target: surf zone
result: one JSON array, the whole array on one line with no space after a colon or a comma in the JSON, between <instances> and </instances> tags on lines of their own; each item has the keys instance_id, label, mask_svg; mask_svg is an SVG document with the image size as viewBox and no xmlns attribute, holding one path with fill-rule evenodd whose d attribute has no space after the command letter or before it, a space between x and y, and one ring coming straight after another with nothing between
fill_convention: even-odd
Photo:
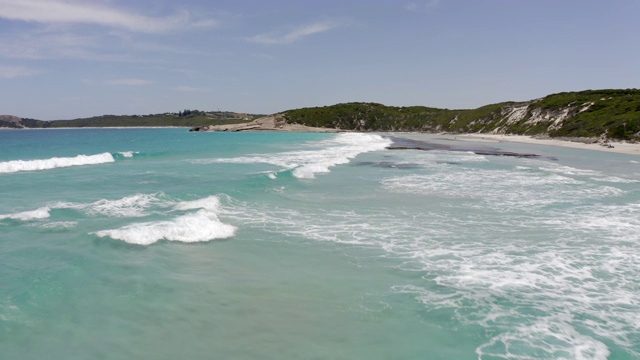
<instances>
[{"instance_id":1,"label":"surf zone","mask_svg":"<svg viewBox=\"0 0 640 360\"><path fill-rule=\"evenodd\" d=\"M0 162L0 173L7 173L28 172L48 170L70 167L112 163L119 159L125 159L132 158L136 152L120 152L113 154L108 152L91 155L79 155L72 157L54 157L46 159L20 160L13 160L4 162Z\"/></svg>"}]
</instances>

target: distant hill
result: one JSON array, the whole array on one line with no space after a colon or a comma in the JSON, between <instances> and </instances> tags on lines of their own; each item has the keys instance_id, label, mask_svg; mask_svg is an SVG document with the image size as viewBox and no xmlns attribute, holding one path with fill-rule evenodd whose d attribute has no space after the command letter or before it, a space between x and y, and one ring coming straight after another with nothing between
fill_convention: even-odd
<instances>
[{"instance_id":1,"label":"distant hill","mask_svg":"<svg viewBox=\"0 0 640 360\"><path fill-rule=\"evenodd\" d=\"M322 107L305 108L286 111L284 115L287 122L318 127L339 128L345 130L370 131L409 131L471 133L489 133L535 135L543 135L553 137L608 137L614 139L639 141L640 137L640 90L634 89L625 90L590 90L578 92L567 92L550 95L543 98L522 102L506 102L484 106L476 109L460 110L439 109L420 106L402 107L395 107L374 103L348 103Z\"/></svg>"},{"instance_id":2,"label":"distant hill","mask_svg":"<svg viewBox=\"0 0 640 360\"><path fill-rule=\"evenodd\" d=\"M283 112L285 123L317 127L362 131L407 131L469 133L490 133L532 135L556 137L605 137L619 140L640 141L640 89L614 89L610 90L591 90L576 92L566 92L549 95L543 98L521 102L506 102L488 105L475 109L452 110L420 106L396 107L373 103L347 103L328 106L296 109ZM132 127L171 126L192 127L246 123L263 115L226 112L207 112L195 110L185 110L177 113L120 116L108 115L80 119L47 121L21 118L7 115L0 116L0 127L23 128L97 127Z\"/></svg>"},{"instance_id":3,"label":"distant hill","mask_svg":"<svg viewBox=\"0 0 640 360\"><path fill-rule=\"evenodd\" d=\"M149 115L105 115L87 118L82 118L70 120L60 120L46 121L15 117L17 116L3 115L0 116L0 127L11 128L56 128L69 127L73 128L94 127L154 127L165 126L190 127L208 124L221 125L242 123L250 121L261 116L252 114L229 112L207 112L196 110L185 110L177 113L151 114Z\"/></svg>"},{"instance_id":4,"label":"distant hill","mask_svg":"<svg viewBox=\"0 0 640 360\"><path fill-rule=\"evenodd\" d=\"M23 128L24 126L21 122L22 119L18 117L10 115L0 115L0 128L4 128L2 127L9 128Z\"/></svg>"}]
</instances>

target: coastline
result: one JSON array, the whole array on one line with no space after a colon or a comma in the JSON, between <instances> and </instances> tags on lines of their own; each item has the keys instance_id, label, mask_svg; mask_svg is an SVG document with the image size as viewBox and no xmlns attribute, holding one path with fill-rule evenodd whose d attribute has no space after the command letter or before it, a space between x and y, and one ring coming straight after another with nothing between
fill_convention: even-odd
<instances>
[{"instance_id":1,"label":"coastline","mask_svg":"<svg viewBox=\"0 0 640 360\"><path fill-rule=\"evenodd\" d=\"M219 131L224 132L314 132L327 133L344 132L344 130L329 128L311 127L298 124L289 124L285 119L283 114L268 115L246 123L223 125L209 125L193 127L190 131L199 132Z\"/></svg>"},{"instance_id":2,"label":"coastline","mask_svg":"<svg viewBox=\"0 0 640 360\"><path fill-rule=\"evenodd\" d=\"M606 143L611 146L604 146L597 142L591 143L548 138L538 138L522 135L489 134L477 133L470 133L468 134L440 134L442 140L476 142L483 142L496 143L505 142L546 145L585 150L589 150L634 155L640 155L640 144L636 144L610 140ZM227 125L211 125L192 128L190 131L198 131L205 132L209 131L240 132L246 131L253 132L269 131L282 132L344 132L350 130L345 130L330 128L324 128L310 127L298 124L289 124L284 118L283 114L275 114L257 119L248 123ZM408 132L407 134L417 135L425 133L417 132ZM401 137L402 132L392 134L400 136Z\"/></svg>"},{"instance_id":3,"label":"coastline","mask_svg":"<svg viewBox=\"0 0 640 360\"><path fill-rule=\"evenodd\" d=\"M603 146L597 143L586 143L564 140L535 138L530 136L520 135L488 134L472 133L474 134L464 134L456 135L448 134L442 139L457 141L482 142L496 143L505 142L532 144L554 146L577 149L588 150L635 155L640 155L640 144L635 144L623 142L609 141L613 148Z\"/></svg>"},{"instance_id":4,"label":"coastline","mask_svg":"<svg viewBox=\"0 0 640 360\"><path fill-rule=\"evenodd\" d=\"M608 142L612 147L604 146L596 142L584 142L564 140L549 138L540 138L523 135L501 134L469 133L463 134L408 132L391 133L400 138L402 134L419 135L423 134L436 135L441 135L440 140L470 142L493 143L506 142L554 146L568 148L634 155L640 155L640 144L631 143L609 140ZM289 124L283 121L281 113L258 119L248 123L227 125L212 125L193 128L182 126L146 126L124 127L84 127L78 128L72 127L50 128L18 128L0 127L0 131L23 130L54 130L77 129L165 129L170 128L181 129L191 129L191 131L209 132L207 131L240 132L320 132L325 133L352 132L348 130L310 127L297 124Z\"/></svg>"},{"instance_id":5,"label":"coastline","mask_svg":"<svg viewBox=\"0 0 640 360\"><path fill-rule=\"evenodd\" d=\"M0 127L0 131L5 130L71 130L94 129L190 129L190 126L122 126L120 127L62 127L32 128L20 128Z\"/></svg>"},{"instance_id":6,"label":"coastline","mask_svg":"<svg viewBox=\"0 0 640 360\"><path fill-rule=\"evenodd\" d=\"M563 140L548 138L544 139L523 135L488 134L474 133L472 134L440 134L439 140L481 143L498 143L505 142L526 144L555 146L574 149L599 151L631 155L640 155L640 144L635 144L617 141L610 141L608 142L612 147L603 146L598 143L591 143L575 141ZM417 135L423 133L404 133L406 134ZM429 134L432 135L439 135L437 134Z\"/></svg>"}]
</instances>

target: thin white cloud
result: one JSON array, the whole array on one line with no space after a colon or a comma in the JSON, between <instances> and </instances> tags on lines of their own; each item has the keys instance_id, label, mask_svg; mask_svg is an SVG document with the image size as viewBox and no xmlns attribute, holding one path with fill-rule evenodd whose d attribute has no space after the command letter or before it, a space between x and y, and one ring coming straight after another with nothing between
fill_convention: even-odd
<instances>
[{"instance_id":1,"label":"thin white cloud","mask_svg":"<svg viewBox=\"0 0 640 360\"><path fill-rule=\"evenodd\" d=\"M173 90L183 92L207 92L208 90L204 88L201 88L189 86L176 86L178 87L174 87Z\"/></svg>"},{"instance_id":2,"label":"thin white cloud","mask_svg":"<svg viewBox=\"0 0 640 360\"><path fill-rule=\"evenodd\" d=\"M89 61L110 62L145 63L162 61L157 57L144 57L139 54L154 52L189 54L197 53L194 51L190 52L174 47L146 42L137 42L119 37L120 32L112 32L86 31L81 34L67 31L53 31L49 29L43 31L38 30L0 35L0 57L10 59L40 60L45 59L69 59Z\"/></svg>"},{"instance_id":3,"label":"thin white cloud","mask_svg":"<svg viewBox=\"0 0 640 360\"><path fill-rule=\"evenodd\" d=\"M118 79L108 80L104 82L105 85L124 86L141 86L153 84L154 82L149 80L134 78L121 78L123 79Z\"/></svg>"},{"instance_id":4,"label":"thin white cloud","mask_svg":"<svg viewBox=\"0 0 640 360\"><path fill-rule=\"evenodd\" d=\"M265 60L272 61L276 59L276 57L272 55L261 53L252 53L251 56L259 59L263 59Z\"/></svg>"},{"instance_id":5,"label":"thin white cloud","mask_svg":"<svg viewBox=\"0 0 640 360\"><path fill-rule=\"evenodd\" d=\"M245 39L252 42L271 45L274 44L290 44L311 35L322 33L336 28L341 26L340 23L333 21L325 21L323 22L318 22L298 27L288 32L282 33L269 33L261 34Z\"/></svg>"},{"instance_id":6,"label":"thin white cloud","mask_svg":"<svg viewBox=\"0 0 640 360\"><path fill-rule=\"evenodd\" d=\"M219 25L218 21L214 19L204 19L196 21L195 21L190 24L192 27L199 28L208 28L215 27Z\"/></svg>"},{"instance_id":7,"label":"thin white cloud","mask_svg":"<svg viewBox=\"0 0 640 360\"><path fill-rule=\"evenodd\" d=\"M187 25L190 17L187 12L182 12L172 16L156 18L135 14L122 10L86 2L72 2L64 0L0 0L0 18L46 24L92 24L125 29L132 31L151 33L164 32Z\"/></svg>"},{"instance_id":8,"label":"thin white cloud","mask_svg":"<svg viewBox=\"0 0 640 360\"><path fill-rule=\"evenodd\" d=\"M405 4L405 9L412 12L422 12L429 11L439 6L441 0L428 0L430 1L425 1L418 3L413 2L406 5Z\"/></svg>"},{"instance_id":9,"label":"thin white cloud","mask_svg":"<svg viewBox=\"0 0 640 360\"><path fill-rule=\"evenodd\" d=\"M38 70L21 66L8 66L0 65L0 78L10 79L14 78L27 77L36 75L41 72Z\"/></svg>"},{"instance_id":10,"label":"thin white cloud","mask_svg":"<svg viewBox=\"0 0 640 360\"><path fill-rule=\"evenodd\" d=\"M6 36L0 36L0 57L15 59L39 60L44 59L69 59L103 61L130 62L135 62L139 60L127 54L114 53L111 51L105 51L100 48L100 39L93 36L78 35L70 33L23 33L21 34L9 34Z\"/></svg>"},{"instance_id":11,"label":"thin white cloud","mask_svg":"<svg viewBox=\"0 0 640 360\"><path fill-rule=\"evenodd\" d=\"M27 32L29 33L11 34L0 38L0 55L7 58L30 59L39 59L62 58L72 57L76 58L86 54L86 48L92 46L92 39L88 36L65 33L53 33Z\"/></svg>"}]
</instances>

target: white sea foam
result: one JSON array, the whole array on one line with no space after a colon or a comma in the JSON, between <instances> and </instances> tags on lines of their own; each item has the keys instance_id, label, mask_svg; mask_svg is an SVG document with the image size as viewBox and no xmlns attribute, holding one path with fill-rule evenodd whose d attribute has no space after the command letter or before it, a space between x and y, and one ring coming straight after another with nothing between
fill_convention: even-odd
<instances>
[{"instance_id":1,"label":"white sea foam","mask_svg":"<svg viewBox=\"0 0 640 360\"><path fill-rule=\"evenodd\" d=\"M112 200L102 199L86 206L87 212L92 215L100 214L112 217L139 217L147 215L146 213L146 209L153 205L160 205L162 202L159 197L163 196L162 192L155 194L137 194L116 200Z\"/></svg>"},{"instance_id":2,"label":"white sea foam","mask_svg":"<svg viewBox=\"0 0 640 360\"><path fill-rule=\"evenodd\" d=\"M58 222L43 223L40 227L47 229L67 229L76 227L78 223L77 221L62 221Z\"/></svg>"},{"instance_id":3,"label":"white sea foam","mask_svg":"<svg viewBox=\"0 0 640 360\"><path fill-rule=\"evenodd\" d=\"M423 175L408 175L389 178L381 181L382 185L390 191L448 198L471 199L487 202L490 206L495 205L497 211L506 211L515 208L527 209L559 203L577 202L586 197L594 199L623 195L624 191L613 186L599 185L590 183L567 176L545 172L517 169L515 171L507 170L453 169L443 170Z\"/></svg>"},{"instance_id":4,"label":"white sea foam","mask_svg":"<svg viewBox=\"0 0 640 360\"><path fill-rule=\"evenodd\" d=\"M7 219L26 221L50 218L50 207L42 207L35 210L3 215L0 215L0 220Z\"/></svg>"},{"instance_id":5,"label":"white sea foam","mask_svg":"<svg viewBox=\"0 0 640 360\"><path fill-rule=\"evenodd\" d=\"M397 294L412 294L429 308L457 309L457 320L469 324L477 324L497 334L477 349L479 356L518 359L546 358L552 354L558 358L573 359L605 359L610 351L598 338L609 339L620 346L630 349L638 346L637 334L640 305L636 300L634 280L639 274L638 270L628 268L639 259L637 249L627 253L617 243L607 250L581 244L558 245L553 243L537 244L521 242L515 246L497 242L477 242L453 246L441 245L437 251L426 249L421 251L422 272L438 275L433 279L438 287L448 291L440 292L432 287L400 286L393 288ZM538 357L522 354L540 354Z\"/></svg>"},{"instance_id":6,"label":"white sea foam","mask_svg":"<svg viewBox=\"0 0 640 360\"><path fill-rule=\"evenodd\" d=\"M102 199L89 204L63 202L53 203L35 210L28 211L10 214L0 215L0 220L7 219L26 221L49 218L51 209L71 209L81 211L89 215L94 216L102 215L110 217L142 217L148 215L147 209L154 206L161 207L169 207L174 206L172 202L165 199L164 193L155 193L153 194L137 194L119 199L115 200Z\"/></svg>"},{"instance_id":7,"label":"white sea foam","mask_svg":"<svg viewBox=\"0 0 640 360\"><path fill-rule=\"evenodd\" d=\"M384 149L392 143L390 140L378 135L357 133L345 133L336 135L334 138L307 145L315 149L262 155L257 155L223 159L215 159L211 161L197 161L201 163L244 163L248 164L257 163L264 163L279 166L283 171L291 170L294 177L305 179L314 178L316 174L330 172L330 168L337 165L346 164L360 154Z\"/></svg>"},{"instance_id":8,"label":"white sea foam","mask_svg":"<svg viewBox=\"0 0 640 360\"><path fill-rule=\"evenodd\" d=\"M218 198L213 196L203 199L179 203L175 207L176 211L199 210L179 216L167 221L136 223L118 229L98 231L95 234L101 237L109 237L129 243L141 245L149 245L161 240L184 242L201 242L231 237L235 234L236 228L219 220L217 215L220 205Z\"/></svg>"},{"instance_id":9,"label":"white sea foam","mask_svg":"<svg viewBox=\"0 0 640 360\"><path fill-rule=\"evenodd\" d=\"M114 200L102 199L95 202L86 204L80 203L58 203L51 205L53 208L64 209L73 209L82 211L92 216L101 215L112 217L142 217L148 215L147 208L154 206L164 207L171 206L169 201L164 199L165 197L163 193L155 193L153 194L137 194Z\"/></svg>"},{"instance_id":10,"label":"white sea foam","mask_svg":"<svg viewBox=\"0 0 640 360\"><path fill-rule=\"evenodd\" d=\"M56 157L48 159L36 160L16 160L5 162L0 162L0 173L11 173L27 171L36 171L75 166L92 165L114 162L115 160L111 153L101 153L103 154L91 155L80 155L73 157Z\"/></svg>"},{"instance_id":11,"label":"white sea foam","mask_svg":"<svg viewBox=\"0 0 640 360\"><path fill-rule=\"evenodd\" d=\"M592 178L592 180L601 182L622 183L639 183L640 181L632 179L628 179L612 176L608 176L606 177L602 177Z\"/></svg>"},{"instance_id":12,"label":"white sea foam","mask_svg":"<svg viewBox=\"0 0 640 360\"><path fill-rule=\"evenodd\" d=\"M524 355L521 353L536 354L554 354L554 358L561 359L592 360L606 360L611 353L605 344L591 337L581 334L561 317L545 318L531 325L518 327L513 331L506 332L494 337L491 341L478 347L476 351L480 359L485 357L511 359L525 359L536 360L541 358L537 356ZM517 352L513 349L517 343Z\"/></svg>"},{"instance_id":13,"label":"white sea foam","mask_svg":"<svg viewBox=\"0 0 640 360\"><path fill-rule=\"evenodd\" d=\"M219 212L221 204L219 198L216 196L210 196L208 197L191 201L187 201L181 202L175 205L174 209L183 211L190 210L204 209L213 212Z\"/></svg>"},{"instance_id":14,"label":"white sea foam","mask_svg":"<svg viewBox=\"0 0 640 360\"><path fill-rule=\"evenodd\" d=\"M573 176L578 175L576 176L595 175L601 175L601 172L592 170L575 168L574 167L566 166L555 164L548 164L539 168L542 170L554 173L559 173L565 175Z\"/></svg>"},{"instance_id":15,"label":"white sea foam","mask_svg":"<svg viewBox=\"0 0 640 360\"><path fill-rule=\"evenodd\" d=\"M126 151L122 152L117 152L125 158L133 158L134 154L138 154L140 152L134 151Z\"/></svg>"},{"instance_id":16,"label":"white sea foam","mask_svg":"<svg viewBox=\"0 0 640 360\"><path fill-rule=\"evenodd\" d=\"M385 257L399 259L398 270L416 272L417 276L409 276L407 282L393 287L390 292L399 296L412 296L429 310L438 309L451 314L451 322L485 328L488 338L477 348L478 358L530 359L547 358L572 359L607 359L611 345L635 358L640 356L640 304L637 300L637 281L640 277L640 251L636 245L640 240L640 204L626 201L625 193L636 197L636 193L593 181L591 172L573 168L562 172L515 168L510 159L506 159L509 169L466 169L462 166L437 166L420 169L424 174L394 177L383 180L384 187L398 193L397 201L416 201L414 194L426 195L418 212L401 208L332 210L322 206L292 209L228 200L220 213L247 227L275 233L278 240L291 236L295 240L301 238L380 250ZM441 195L446 199L438 203L433 199ZM466 199L482 200L478 206ZM318 193L318 201L327 195ZM314 194L307 194L309 203Z\"/></svg>"},{"instance_id":17,"label":"white sea foam","mask_svg":"<svg viewBox=\"0 0 640 360\"><path fill-rule=\"evenodd\" d=\"M109 237L129 243L141 245L149 245L161 240L185 242L200 242L231 237L235 234L235 227L221 222L209 212L204 210L195 213L178 217L170 221L151 222L128 225L120 229L99 231L95 234L101 237Z\"/></svg>"}]
</instances>

